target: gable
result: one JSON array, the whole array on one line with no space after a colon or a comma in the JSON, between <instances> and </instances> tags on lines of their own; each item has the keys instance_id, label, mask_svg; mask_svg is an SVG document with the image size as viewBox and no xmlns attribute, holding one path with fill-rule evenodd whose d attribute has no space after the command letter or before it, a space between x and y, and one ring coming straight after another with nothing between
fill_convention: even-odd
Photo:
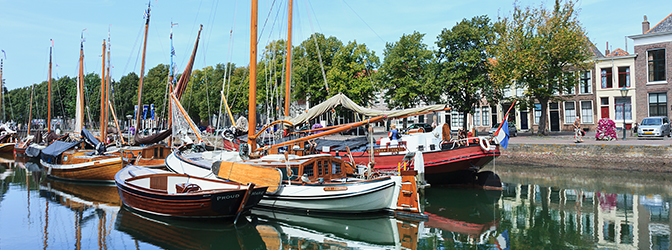
<instances>
[{"instance_id":1,"label":"gable","mask_svg":"<svg viewBox=\"0 0 672 250\"><path fill-rule=\"evenodd\" d=\"M668 32L672 31L672 14L670 14L664 19L646 32L644 33L647 34L651 34L655 33Z\"/></svg>"}]
</instances>

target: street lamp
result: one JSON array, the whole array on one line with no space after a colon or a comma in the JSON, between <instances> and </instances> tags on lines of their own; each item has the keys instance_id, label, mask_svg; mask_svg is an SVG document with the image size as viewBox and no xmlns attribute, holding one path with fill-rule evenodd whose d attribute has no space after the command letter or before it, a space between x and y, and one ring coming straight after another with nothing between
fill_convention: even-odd
<instances>
[{"instance_id":1,"label":"street lamp","mask_svg":"<svg viewBox=\"0 0 672 250\"><path fill-rule=\"evenodd\" d=\"M623 88L620 89L621 96L623 99L623 136L623 140L627 139L626 138L626 127L625 116L625 112L626 102L625 97L627 97L628 90L624 84Z\"/></svg>"}]
</instances>

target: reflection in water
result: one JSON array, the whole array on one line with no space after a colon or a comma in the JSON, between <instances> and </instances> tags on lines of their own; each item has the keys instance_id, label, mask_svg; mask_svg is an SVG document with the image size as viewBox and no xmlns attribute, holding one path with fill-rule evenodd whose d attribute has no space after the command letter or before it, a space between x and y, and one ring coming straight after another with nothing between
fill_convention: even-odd
<instances>
[{"instance_id":1,"label":"reflection in water","mask_svg":"<svg viewBox=\"0 0 672 250\"><path fill-rule=\"evenodd\" d=\"M418 227L422 226L418 223L400 220L385 214L380 214L349 216L310 215L255 209L251 212L260 218L262 224L271 226L278 232L280 249L354 249L365 248L396 249L403 248L416 249Z\"/></svg>"},{"instance_id":2,"label":"reflection in water","mask_svg":"<svg viewBox=\"0 0 672 250\"><path fill-rule=\"evenodd\" d=\"M125 207L119 211L116 218L115 229L131 236L135 239L144 242L166 249L266 249L264 242L256 227L246 219L239 219L235 227L230 221L224 220L189 220L169 219L165 217L152 216L144 213L140 214L130 211Z\"/></svg>"}]
</instances>

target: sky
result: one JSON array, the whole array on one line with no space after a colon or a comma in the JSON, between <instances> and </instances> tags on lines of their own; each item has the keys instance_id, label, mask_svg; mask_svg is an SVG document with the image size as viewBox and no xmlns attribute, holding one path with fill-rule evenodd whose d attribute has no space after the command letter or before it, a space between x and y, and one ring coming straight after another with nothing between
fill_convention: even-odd
<instances>
[{"instance_id":1,"label":"sky","mask_svg":"<svg viewBox=\"0 0 672 250\"><path fill-rule=\"evenodd\" d=\"M48 80L49 51L53 40L52 77L77 76L81 36L84 36L84 73L100 73L102 66L102 44L109 34L111 41L111 77L116 80L131 72L140 73L141 50L145 21L143 17L149 2L151 6L145 72L159 64L170 64L170 42L171 22L178 24L172 27L176 54L174 60L179 73L183 70L192 51L199 25L204 25L194 67L198 69L230 61L239 66L249 65L250 1L185 0L175 1L158 0L144 1L86 0L36 0L30 1L0 0L0 49L5 51L0 57L3 61L2 75L7 89L21 88ZM397 42L401 36L416 31L425 34L424 41L430 49L434 49L436 38L443 29L449 29L464 19L486 14L493 21L509 15L514 5L514 0L454 1L360 0L320 0L316 1L294 0L294 10L292 43L295 47L315 32L336 37L345 44L351 41L364 44L382 60L385 44ZM652 27L672 13L672 3L668 0L651 0L643 2L620 0L579 0L577 6L578 16L590 39L603 53L609 43L610 50L621 48L632 54L633 42L627 36L640 34L644 15L648 17ZM272 40L286 39L287 13L288 0L261 1L258 13L259 39L259 51ZM519 6L552 7L553 1L518 0Z\"/></svg>"}]
</instances>

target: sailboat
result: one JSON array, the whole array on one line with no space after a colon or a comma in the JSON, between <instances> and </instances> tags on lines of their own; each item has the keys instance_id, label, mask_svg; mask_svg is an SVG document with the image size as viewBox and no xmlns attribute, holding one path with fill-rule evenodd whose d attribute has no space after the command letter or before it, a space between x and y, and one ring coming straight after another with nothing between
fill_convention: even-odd
<instances>
[{"instance_id":1,"label":"sailboat","mask_svg":"<svg viewBox=\"0 0 672 250\"><path fill-rule=\"evenodd\" d=\"M409 204L399 205L398 203L402 187L402 176L396 175L365 179L360 179L347 175L352 172L352 167L340 159L329 155L312 155L301 157L290 155L267 155L262 157L256 153L256 141L252 139L256 129L256 104L257 2L252 0L252 8L250 44L249 99L249 119L248 142L240 146L238 152L215 150L210 146L203 143L199 131L184 110L175 96L171 94L171 108L173 116L173 135L181 139L193 133L198 138L197 142L184 144L166 158L166 166L172 171L202 177L226 179L242 183L250 182L270 187L258 205L274 209L295 210L314 213L372 213L390 211L399 208L420 214L420 208L416 206L412 208ZM414 194L417 190L404 190Z\"/></svg>"},{"instance_id":2,"label":"sailboat","mask_svg":"<svg viewBox=\"0 0 672 250\"><path fill-rule=\"evenodd\" d=\"M141 130L141 119L140 110L142 106L143 83L144 77L145 57L147 42L147 38L151 6L148 6L146 14L145 31L144 36L143 51L141 63L141 68L138 91L138 111L136 115L136 125L135 123L136 132L131 142L127 143L122 141L124 145L119 147L113 146L108 149L110 153L124 157L136 165L150 167L165 167L165 159L171 151L170 145L159 143L171 135L172 130L167 129L155 134L147 136L142 136L140 132ZM189 71L188 75L185 70L186 79L188 79L192 68L187 67ZM200 38L200 29L198 35ZM198 37L196 42L198 44ZM119 138L123 140L124 137ZM194 55L196 50L195 46Z\"/></svg>"},{"instance_id":3,"label":"sailboat","mask_svg":"<svg viewBox=\"0 0 672 250\"><path fill-rule=\"evenodd\" d=\"M5 124L0 126L0 153L5 152L9 152L9 153L13 152L16 142L16 132L10 128ZM2 59L0 59L0 90L2 90L2 75L3 63ZM0 92L0 102L1 104L2 96Z\"/></svg>"},{"instance_id":4,"label":"sailboat","mask_svg":"<svg viewBox=\"0 0 672 250\"><path fill-rule=\"evenodd\" d=\"M96 137L83 127L83 112L84 108L83 83L84 76L83 71L83 38L80 47L80 62L76 104L76 114L74 135L71 135L68 141L55 141L51 144L42 150L40 162L46 168L47 176L54 178L78 181L107 182L114 182L114 176L123 166L123 162L120 156L105 154L105 141L99 141ZM94 150L80 150L87 146L94 148ZM105 44L103 41L103 54L105 51ZM105 88L105 84L102 84L101 88ZM103 70L105 64L103 59Z\"/></svg>"}]
</instances>

